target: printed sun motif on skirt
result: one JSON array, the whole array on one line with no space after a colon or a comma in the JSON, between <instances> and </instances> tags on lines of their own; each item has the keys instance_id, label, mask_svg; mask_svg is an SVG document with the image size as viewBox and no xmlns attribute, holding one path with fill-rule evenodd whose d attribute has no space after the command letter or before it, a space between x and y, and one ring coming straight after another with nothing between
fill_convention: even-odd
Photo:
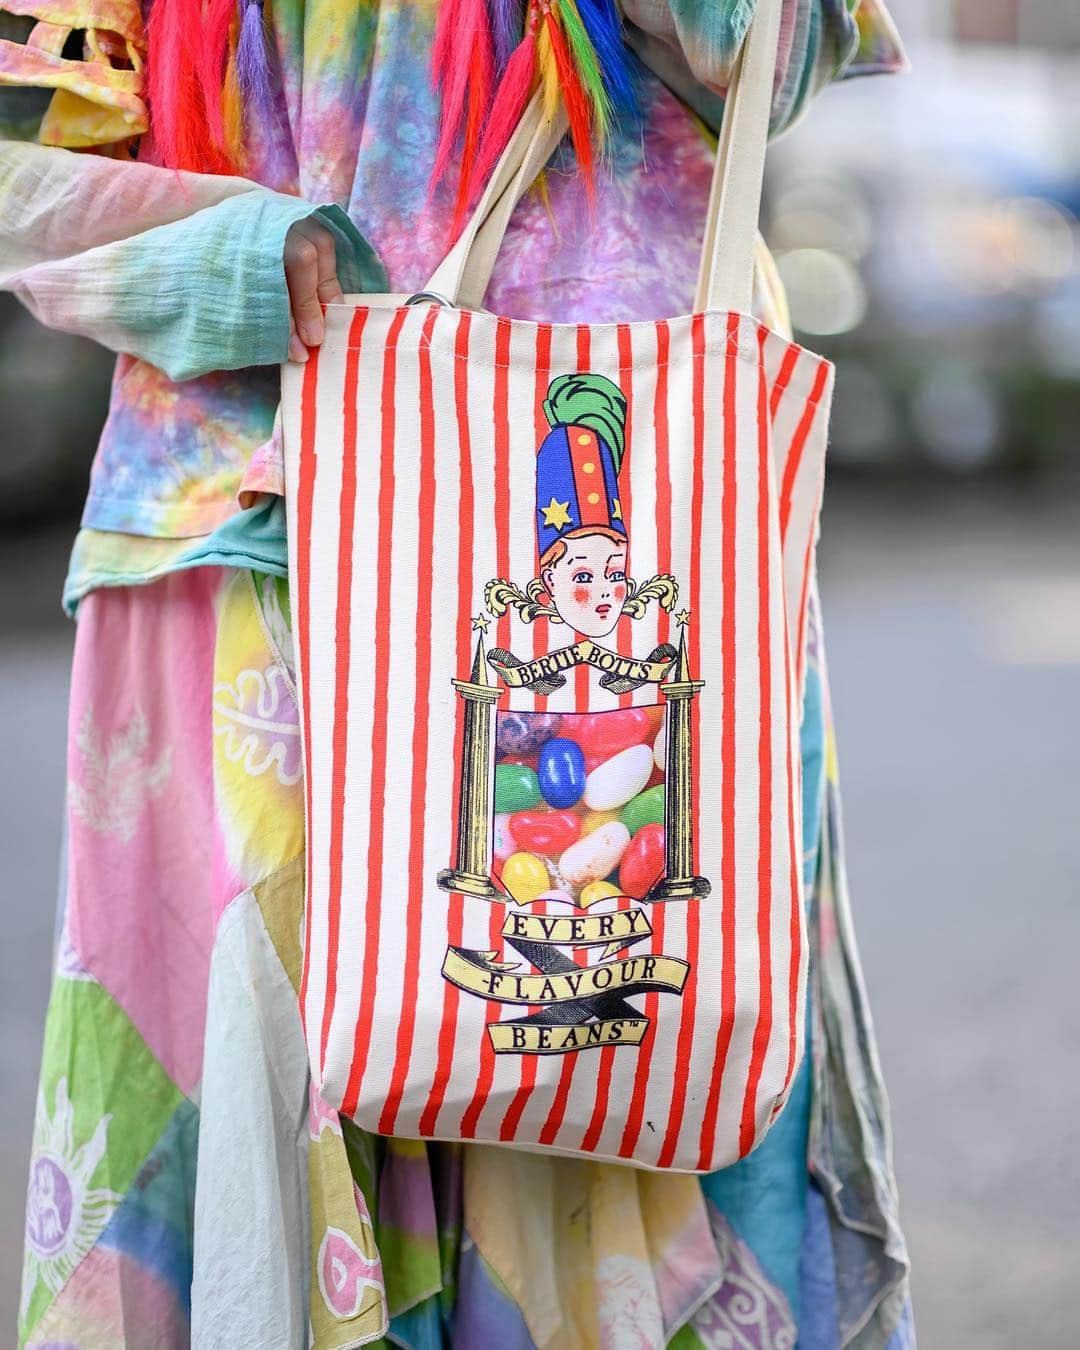
<instances>
[{"instance_id":1,"label":"printed sun motif on skirt","mask_svg":"<svg viewBox=\"0 0 1080 1350\"><path fill-rule=\"evenodd\" d=\"M104 1230L122 1197L108 1188L89 1185L106 1151L106 1138L111 1115L102 1116L89 1141L77 1147L73 1136L74 1114L65 1077L56 1086L52 1112L47 1107L43 1091L39 1092L37 1111L37 1139L30 1166L25 1230L26 1248L23 1288L23 1317L39 1278L54 1297Z\"/></svg>"}]
</instances>

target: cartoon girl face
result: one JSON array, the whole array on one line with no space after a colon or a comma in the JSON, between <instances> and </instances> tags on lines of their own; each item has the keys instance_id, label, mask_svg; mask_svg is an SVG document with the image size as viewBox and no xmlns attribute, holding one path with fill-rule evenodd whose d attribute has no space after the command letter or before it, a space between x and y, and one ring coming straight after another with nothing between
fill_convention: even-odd
<instances>
[{"instance_id":1,"label":"cartoon girl face","mask_svg":"<svg viewBox=\"0 0 1080 1350\"><path fill-rule=\"evenodd\" d=\"M566 539L566 552L541 570L541 578L555 608L564 621L578 633L593 638L603 637L611 633L618 623L627 591L627 545L597 532Z\"/></svg>"}]
</instances>

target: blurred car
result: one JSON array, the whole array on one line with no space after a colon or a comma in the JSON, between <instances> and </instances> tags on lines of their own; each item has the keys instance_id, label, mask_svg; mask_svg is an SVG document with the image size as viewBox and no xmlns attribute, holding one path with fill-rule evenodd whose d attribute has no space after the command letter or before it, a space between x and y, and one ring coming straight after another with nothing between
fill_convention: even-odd
<instances>
[{"instance_id":1,"label":"blurred car","mask_svg":"<svg viewBox=\"0 0 1080 1350\"><path fill-rule=\"evenodd\" d=\"M1075 209L1080 201L1080 140L1068 128L1080 125L1080 63L1075 56L938 46L916 51L911 75L828 92L805 123L778 143L771 158L765 230L785 282L797 335L839 363L830 452L834 467L973 472L981 470L1076 471L1075 431L1080 419L1080 240Z\"/></svg>"}]
</instances>

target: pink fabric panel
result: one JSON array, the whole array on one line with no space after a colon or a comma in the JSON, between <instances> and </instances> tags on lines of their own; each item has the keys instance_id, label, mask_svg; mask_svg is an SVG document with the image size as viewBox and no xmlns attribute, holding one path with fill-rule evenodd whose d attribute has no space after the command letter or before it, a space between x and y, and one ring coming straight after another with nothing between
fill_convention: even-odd
<instances>
[{"instance_id":1,"label":"pink fabric panel","mask_svg":"<svg viewBox=\"0 0 1080 1350\"><path fill-rule=\"evenodd\" d=\"M175 573L147 587L98 590L87 597L80 608L72 684L68 766L69 856L69 937L81 961L121 1005L179 1088L190 1094L200 1077L209 960L220 894L236 892L226 870L214 813L211 717L215 628L215 598L227 572L204 569Z\"/></svg>"}]
</instances>

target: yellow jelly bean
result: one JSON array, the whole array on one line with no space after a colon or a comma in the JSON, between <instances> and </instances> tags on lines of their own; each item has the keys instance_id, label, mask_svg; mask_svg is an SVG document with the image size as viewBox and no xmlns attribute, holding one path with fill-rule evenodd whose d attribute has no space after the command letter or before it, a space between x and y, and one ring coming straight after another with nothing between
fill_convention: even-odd
<instances>
[{"instance_id":1,"label":"yellow jelly bean","mask_svg":"<svg viewBox=\"0 0 1080 1350\"><path fill-rule=\"evenodd\" d=\"M519 904L530 904L543 892L550 888L551 880L547 869L541 859L532 853L517 852L510 855L503 864L501 878L503 885Z\"/></svg>"},{"instance_id":2,"label":"yellow jelly bean","mask_svg":"<svg viewBox=\"0 0 1080 1350\"><path fill-rule=\"evenodd\" d=\"M617 896L621 893L618 887L606 880L598 880L588 884L581 890L578 903L582 908L588 908L599 900Z\"/></svg>"},{"instance_id":3,"label":"yellow jelly bean","mask_svg":"<svg viewBox=\"0 0 1080 1350\"><path fill-rule=\"evenodd\" d=\"M620 812L617 808L612 810L588 812L582 819L581 832L583 836L590 834L604 824L620 819Z\"/></svg>"}]
</instances>

